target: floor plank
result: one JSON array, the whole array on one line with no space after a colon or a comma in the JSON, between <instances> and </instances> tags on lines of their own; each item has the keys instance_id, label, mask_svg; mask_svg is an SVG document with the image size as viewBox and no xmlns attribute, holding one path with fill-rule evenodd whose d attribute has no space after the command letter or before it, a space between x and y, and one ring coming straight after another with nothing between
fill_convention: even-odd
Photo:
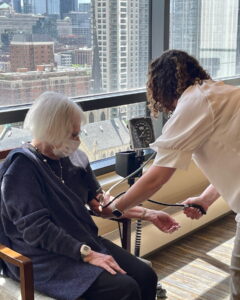
<instances>
[{"instance_id":1,"label":"floor plank","mask_svg":"<svg viewBox=\"0 0 240 300\"><path fill-rule=\"evenodd\" d=\"M227 300L229 297L229 267L235 232L235 214L229 214L221 219L167 247L158 251L147 258L152 261L153 267L157 273L160 281L167 292L168 300Z\"/></svg>"}]
</instances>

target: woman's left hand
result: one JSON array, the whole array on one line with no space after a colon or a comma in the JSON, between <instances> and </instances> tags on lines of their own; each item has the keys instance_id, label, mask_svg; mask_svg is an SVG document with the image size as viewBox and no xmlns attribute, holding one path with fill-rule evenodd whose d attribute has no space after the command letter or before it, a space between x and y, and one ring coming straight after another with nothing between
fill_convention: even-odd
<instances>
[{"instance_id":1,"label":"woman's left hand","mask_svg":"<svg viewBox=\"0 0 240 300\"><path fill-rule=\"evenodd\" d=\"M157 228L166 233L171 233L179 229L180 227L179 223L173 218L165 212L156 210L148 209L144 217L144 220L146 220L154 224Z\"/></svg>"}]
</instances>

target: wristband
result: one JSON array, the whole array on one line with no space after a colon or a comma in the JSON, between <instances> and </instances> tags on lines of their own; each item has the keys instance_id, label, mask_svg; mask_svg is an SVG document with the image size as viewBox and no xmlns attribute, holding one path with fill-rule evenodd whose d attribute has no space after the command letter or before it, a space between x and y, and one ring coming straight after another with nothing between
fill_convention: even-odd
<instances>
[{"instance_id":1,"label":"wristband","mask_svg":"<svg viewBox=\"0 0 240 300\"><path fill-rule=\"evenodd\" d=\"M139 218L139 219L143 219L145 216L147 212L147 209L145 208L144 207L141 215Z\"/></svg>"}]
</instances>

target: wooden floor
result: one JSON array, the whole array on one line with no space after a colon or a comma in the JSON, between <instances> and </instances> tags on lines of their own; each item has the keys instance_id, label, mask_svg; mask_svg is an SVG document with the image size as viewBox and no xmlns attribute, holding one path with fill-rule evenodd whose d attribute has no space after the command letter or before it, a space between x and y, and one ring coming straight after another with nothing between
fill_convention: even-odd
<instances>
[{"instance_id":1,"label":"wooden floor","mask_svg":"<svg viewBox=\"0 0 240 300\"><path fill-rule=\"evenodd\" d=\"M152 261L153 267L157 273L162 286L167 290L167 300L222 300L229 299L229 267L235 232L235 225L234 214L230 214L221 219L165 248L146 258Z\"/></svg>"}]
</instances>

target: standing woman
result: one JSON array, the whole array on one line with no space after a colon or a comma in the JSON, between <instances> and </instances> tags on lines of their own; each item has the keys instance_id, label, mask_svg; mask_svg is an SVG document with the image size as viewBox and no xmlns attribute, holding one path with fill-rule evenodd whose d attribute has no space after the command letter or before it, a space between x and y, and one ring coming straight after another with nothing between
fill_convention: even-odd
<instances>
[{"instance_id":1,"label":"standing woman","mask_svg":"<svg viewBox=\"0 0 240 300\"><path fill-rule=\"evenodd\" d=\"M117 199L111 207L113 211L118 210L118 216L126 209L142 202L147 199L163 186L177 169L187 169L192 159L193 159L211 183L199 197L189 198L184 202L199 204L206 210L221 194L228 203L232 210L236 213L237 229L231 264L231 300L240 300L240 186L239 182L240 162L240 88L212 80L208 73L202 68L197 60L185 52L178 50L169 50L150 64L147 91L151 112L155 116L161 111L171 112L172 115L164 127L162 134L151 146L157 153L155 160L149 169L121 198ZM201 212L195 208L186 208L185 213L189 218L197 219L201 216Z\"/></svg>"}]
</instances>

